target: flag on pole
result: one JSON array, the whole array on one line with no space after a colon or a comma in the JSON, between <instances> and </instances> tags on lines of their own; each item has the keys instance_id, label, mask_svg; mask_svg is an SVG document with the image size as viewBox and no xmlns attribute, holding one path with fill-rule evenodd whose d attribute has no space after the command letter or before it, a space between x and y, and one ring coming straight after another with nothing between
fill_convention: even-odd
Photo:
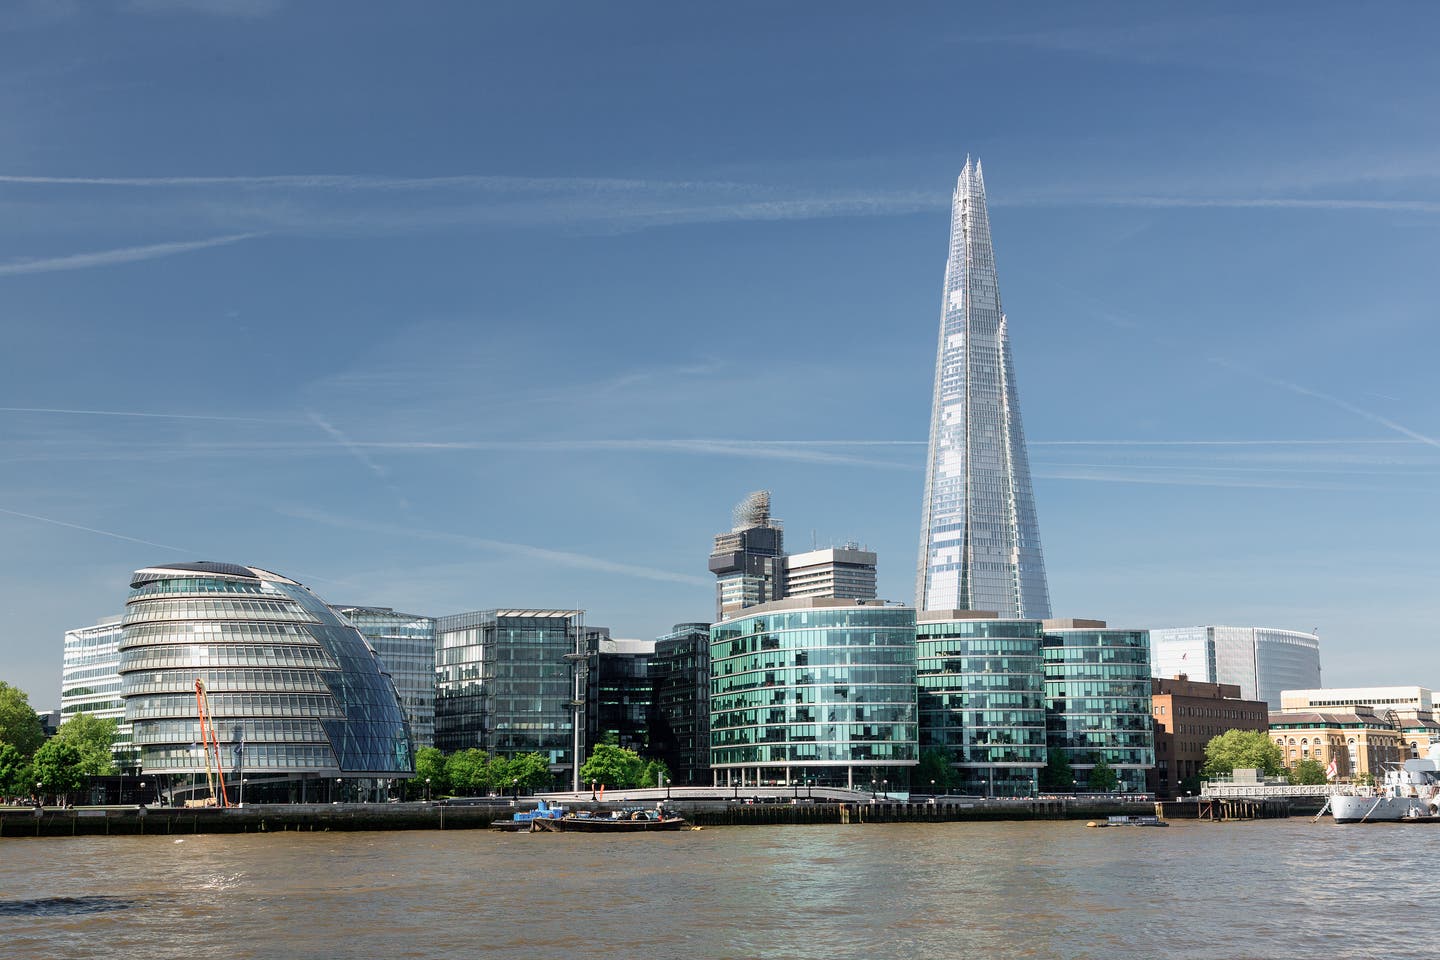
<instances>
[{"instance_id":1,"label":"flag on pole","mask_svg":"<svg viewBox=\"0 0 1440 960\"><path fill-rule=\"evenodd\" d=\"M1328 782L1337 779L1338 769L1336 760L1332 757L1326 769L1326 775Z\"/></svg>"}]
</instances>

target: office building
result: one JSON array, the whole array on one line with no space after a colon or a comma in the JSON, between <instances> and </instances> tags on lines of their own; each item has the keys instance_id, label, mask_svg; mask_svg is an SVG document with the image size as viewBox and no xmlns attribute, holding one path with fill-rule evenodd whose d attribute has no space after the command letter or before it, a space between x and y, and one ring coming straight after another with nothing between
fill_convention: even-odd
<instances>
[{"instance_id":1,"label":"office building","mask_svg":"<svg viewBox=\"0 0 1440 960\"><path fill-rule=\"evenodd\" d=\"M770 516L770 491L754 491L734 509L732 530L715 536L713 551L709 559L709 568L716 576L716 620L732 616L743 608L784 598L784 559L783 524Z\"/></svg>"},{"instance_id":2,"label":"office building","mask_svg":"<svg viewBox=\"0 0 1440 960\"><path fill-rule=\"evenodd\" d=\"M446 753L473 748L504 756L538 752L546 758L558 786L572 783L575 754L579 753L583 762L589 648L582 610L536 609L494 609L437 617L437 683L435 713L435 745ZM605 631L588 627L591 638Z\"/></svg>"},{"instance_id":3,"label":"office building","mask_svg":"<svg viewBox=\"0 0 1440 960\"><path fill-rule=\"evenodd\" d=\"M414 776L411 743L394 684L366 639L302 584L260 568L200 561L144 568L133 574L120 643L121 692L144 774L169 776L175 797L208 768L197 702L197 681L204 684L226 782L231 793L248 779L248 799L354 799L379 796L383 781Z\"/></svg>"},{"instance_id":4,"label":"office building","mask_svg":"<svg viewBox=\"0 0 1440 960\"><path fill-rule=\"evenodd\" d=\"M1197 682L1235 684L1240 687L1242 699L1266 701L1272 711L1281 709L1281 691L1320 687L1320 663L1318 634L1262 627L1209 626L1151 629L1150 633L1153 676L1170 677L1183 673Z\"/></svg>"},{"instance_id":5,"label":"office building","mask_svg":"<svg viewBox=\"0 0 1440 960\"><path fill-rule=\"evenodd\" d=\"M586 755L590 754L598 743L608 741L646 756L650 755L650 728L654 703L654 685L650 675L656 644L654 640L618 639L598 634L589 640L590 657L587 689Z\"/></svg>"},{"instance_id":6,"label":"office building","mask_svg":"<svg viewBox=\"0 0 1440 960\"><path fill-rule=\"evenodd\" d=\"M1001 306L981 165L967 160L953 196L930 429L916 593L917 610L969 609L997 611L1000 618L1042 619L1050 616L1050 602L1008 332L1008 321Z\"/></svg>"},{"instance_id":7,"label":"office building","mask_svg":"<svg viewBox=\"0 0 1440 960\"><path fill-rule=\"evenodd\" d=\"M359 630L369 640L395 684L410 730L414 749L434 745L435 658L436 648L435 619L427 616L402 613L387 607L353 606L336 606L336 610Z\"/></svg>"},{"instance_id":8,"label":"office building","mask_svg":"<svg viewBox=\"0 0 1440 960\"><path fill-rule=\"evenodd\" d=\"M1151 674L1147 631L1108 628L1103 621L1070 619L1045 620L1043 640L1048 747L1063 751L1077 780L1083 785L1101 759L1118 774L1119 792L1144 792L1148 771L1155 765L1150 716Z\"/></svg>"},{"instance_id":9,"label":"office building","mask_svg":"<svg viewBox=\"0 0 1440 960\"><path fill-rule=\"evenodd\" d=\"M1149 789L1159 800L1176 799L1187 792L1198 794L1200 777L1206 761L1206 747L1211 739L1230 730L1267 731L1269 711L1266 702L1241 699L1239 685L1191 681L1184 674L1170 679L1153 678L1151 682L1151 711L1154 735L1155 765L1149 779Z\"/></svg>"},{"instance_id":10,"label":"office building","mask_svg":"<svg viewBox=\"0 0 1440 960\"><path fill-rule=\"evenodd\" d=\"M79 713L117 721L115 742L112 750L117 768L124 772L138 769L138 755L133 746L131 724L126 722L119 670L122 629L121 616L103 618L92 626L68 630L64 635L60 716L61 723Z\"/></svg>"},{"instance_id":11,"label":"office building","mask_svg":"<svg viewBox=\"0 0 1440 960\"><path fill-rule=\"evenodd\" d=\"M839 548L820 549L784 556L784 597L825 597L841 599L872 600L876 598L877 555L852 543Z\"/></svg>"},{"instance_id":12,"label":"office building","mask_svg":"<svg viewBox=\"0 0 1440 960\"><path fill-rule=\"evenodd\" d=\"M1272 712L1269 717L1270 737L1281 750L1284 764L1289 768L1304 760L1315 760L1326 768L1335 763L1335 780L1352 780L1369 776L1382 780L1384 766L1396 764L1410 755L1399 729L1369 706L1357 705L1350 708Z\"/></svg>"},{"instance_id":13,"label":"office building","mask_svg":"<svg viewBox=\"0 0 1440 960\"><path fill-rule=\"evenodd\" d=\"M651 738L651 753L667 765L674 783L681 785L709 784L710 625L705 623L679 623L669 633L657 639L651 665L655 704Z\"/></svg>"},{"instance_id":14,"label":"office building","mask_svg":"<svg viewBox=\"0 0 1440 960\"><path fill-rule=\"evenodd\" d=\"M996 796L1032 796L1037 792L1039 771L1046 764L1046 718L1041 621L1032 620L1004 620L987 611L919 611L917 627L917 675L921 750L943 750L957 774L953 789L966 793ZM917 790L931 789L929 784L914 784Z\"/></svg>"},{"instance_id":15,"label":"office building","mask_svg":"<svg viewBox=\"0 0 1440 960\"><path fill-rule=\"evenodd\" d=\"M1417 686L1388 686L1390 687L1328 688L1308 690L1287 690L1282 692L1280 713L1284 715L1316 711L1327 713L1365 708L1399 733L1401 754L1416 759L1426 756L1430 746L1440 742L1440 723L1434 717L1432 690Z\"/></svg>"},{"instance_id":16,"label":"office building","mask_svg":"<svg viewBox=\"0 0 1440 960\"><path fill-rule=\"evenodd\" d=\"M750 608L711 627L711 768L717 783L725 785L790 784L797 788L805 782L892 792L906 788L918 754L915 648L916 624L914 609L868 601L794 597Z\"/></svg>"}]
</instances>

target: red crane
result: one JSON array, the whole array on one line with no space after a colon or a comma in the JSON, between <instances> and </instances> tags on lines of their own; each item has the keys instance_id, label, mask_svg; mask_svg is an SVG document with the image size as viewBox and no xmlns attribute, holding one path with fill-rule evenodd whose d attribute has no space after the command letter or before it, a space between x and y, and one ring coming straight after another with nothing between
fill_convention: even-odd
<instances>
[{"instance_id":1,"label":"red crane","mask_svg":"<svg viewBox=\"0 0 1440 960\"><path fill-rule=\"evenodd\" d=\"M224 780L222 757L217 734L209 708L207 693L203 680L197 677L195 681L195 688L200 728L200 735L205 754L205 764L208 784L212 801L222 807L229 806ZM214 753L214 769L212 774L211 757L212 746ZM217 798L216 791L216 783L217 777L219 782L219 793Z\"/></svg>"}]
</instances>

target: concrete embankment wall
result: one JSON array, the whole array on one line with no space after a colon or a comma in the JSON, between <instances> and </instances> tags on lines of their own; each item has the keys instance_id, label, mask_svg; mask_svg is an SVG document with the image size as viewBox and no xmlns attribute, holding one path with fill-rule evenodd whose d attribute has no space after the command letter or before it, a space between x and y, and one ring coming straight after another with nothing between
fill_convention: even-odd
<instances>
[{"instance_id":1,"label":"concrete embankment wall","mask_svg":"<svg viewBox=\"0 0 1440 960\"><path fill-rule=\"evenodd\" d=\"M509 820L516 808L508 803L451 805L437 804L371 804L248 805L242 808L218 809L151 808L142 812L133 807L64 809L0 808L0 838L113 835L168 835L305 831L421 830L484 829L496 820ZM698 826L785 824L844 824L1105 818L1110 815L1154 814L1155 804L1140 801L1094 802L983 800L931 804L891 802L857 803L748 803L674 800L666 805ZM568 808L600 811L637 804L567 803ZM531 809L535 804L521 800L519 809Z\"/></svg>"}]
</instances>

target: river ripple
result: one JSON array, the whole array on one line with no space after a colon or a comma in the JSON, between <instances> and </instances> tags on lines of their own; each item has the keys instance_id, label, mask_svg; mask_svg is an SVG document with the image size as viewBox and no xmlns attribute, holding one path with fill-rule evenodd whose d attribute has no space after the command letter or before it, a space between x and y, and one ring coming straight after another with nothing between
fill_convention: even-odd
<instances>
[{"instance_id":1,"label":"river ripple","mask_svg":"<svg viewBox=\"0 0 1440 960\"><path fill-rule=\"evenodd\" d=\"M632 958L1097 958L1394 957L1415 955L1432 924L1425 908L1440 843L1440 828L1417 825L1338 826L1300 819L1229 824L1176 823L1168 829L1087 829L1075 822L711 828L686 833L619 836L502 834L480 831L14 839L0 840L0 957L272 958L401 957Z\"/></svg>"}]
</instances>

